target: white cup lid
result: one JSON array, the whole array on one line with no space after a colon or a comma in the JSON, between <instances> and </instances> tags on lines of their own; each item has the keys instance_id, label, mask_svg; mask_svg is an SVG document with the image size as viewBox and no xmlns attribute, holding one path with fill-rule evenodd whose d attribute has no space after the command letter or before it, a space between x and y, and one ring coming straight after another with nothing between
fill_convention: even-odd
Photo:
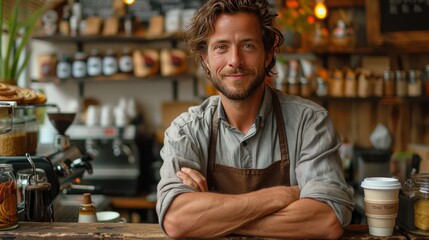
<instances>
[{"instance_id":1,"label":"white cup lid","mask_svg":"<svg viewBox=\"0 0 429 240\"><path fill-rule=\"evenodd\" d=\"M368 177L370 178L365 178L363 182L361 183L361 187L369 189L376 189L385 190L400 189L401 185L398 179L393 178L381 177Z\"/></svg>"}]
</instances>

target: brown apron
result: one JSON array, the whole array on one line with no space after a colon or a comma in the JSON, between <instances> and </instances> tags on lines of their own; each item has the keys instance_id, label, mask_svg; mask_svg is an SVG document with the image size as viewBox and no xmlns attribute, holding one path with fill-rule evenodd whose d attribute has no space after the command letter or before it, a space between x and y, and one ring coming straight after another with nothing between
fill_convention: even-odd
<instances>
[{"instance_id":1,"label":"brown apron","mask_svg":"<svg viewBox=\"0 0 429 240\"><path fill-rule=\"evenodd\" d=\"M290 164L289 160L286 134L284 122L278 97L271 88L273 106L278 132L280 144L281 158L280 160L275 162L266 168L262 169L247 169L235 168L215 163L217 138L219 125L218 110L216 109L212 118L212 126L209 147L208 172L207 171L208 187L210 192L215 192L229 194L238 194L245 193L268 187L283 185L288 187L290 184L290 179L289 172Z\"/></svg>"}]
</instances>

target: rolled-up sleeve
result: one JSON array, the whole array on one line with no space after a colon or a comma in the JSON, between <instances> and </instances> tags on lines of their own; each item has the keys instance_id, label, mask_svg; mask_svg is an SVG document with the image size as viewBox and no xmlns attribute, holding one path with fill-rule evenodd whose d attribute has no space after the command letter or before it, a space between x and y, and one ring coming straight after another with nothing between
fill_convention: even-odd
<instances>
[{"instance_id":1,"label":"rolled-up sleeve","mask_svg":"<svg viewBox=\"0 0 429 240\"><path fill-rule=\"evenodd\" d=\"M160 172L161 179L158 183L157 188L157 204L156 209L161 227L166 213L171 203L177 195L184 193L196 191L192 187L185 185L176 175L180 168L187 167L200 171L204 176L206 173L206 162L204 161L207 147L203 139L207 139L207 131L208 127L203 118L204 114L200 111L191 111L182 114L173 121L169 128L165 131L164 144L160 152L163 163Z\"/></svg>"},{"instance_id":2,"label":"rolled-up sleeve","mask_svg":"<svg viewBox=\"0 0 429 240\"><path fill-rule=\"evenodd\" d=\"M311 198L325 202L332 207L341 223L344 226L350 223L354 205L353 196L354 192L352 187L346 183L344 176L341 159L338 153L341 142L328 115L327 111L318 111L312 113L310 118L306 119L307 123L303 129L301 139L302 137L296 170L297 181L301 188L301 198Z\"/></svg>"}]
</instances>

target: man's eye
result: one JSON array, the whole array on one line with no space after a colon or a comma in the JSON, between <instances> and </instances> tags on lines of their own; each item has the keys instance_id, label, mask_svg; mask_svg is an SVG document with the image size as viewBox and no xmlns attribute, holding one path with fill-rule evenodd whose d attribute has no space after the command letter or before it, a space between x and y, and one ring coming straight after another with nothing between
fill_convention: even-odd
<instances>
[{"instance_id":1,"label":"man's eye","mask_svg":"<svg viewBox=\"0 0 429 240\"><path fill-rule=\"evenodd\" d=\"M226 48L226 46L224 45L219 45L215 47L215 50L225 50Z\"/></svg>"},{"instance_id":2,"label":"man's eye","mask_svg":"<svg viewBox=\"0 0 429 240\"><path fill-rule=\"evenodd\" d=\"M251 44L246 44L245 43L244 48L249 49L253 48L253 45Z\"/></svg>"}]
</instances>

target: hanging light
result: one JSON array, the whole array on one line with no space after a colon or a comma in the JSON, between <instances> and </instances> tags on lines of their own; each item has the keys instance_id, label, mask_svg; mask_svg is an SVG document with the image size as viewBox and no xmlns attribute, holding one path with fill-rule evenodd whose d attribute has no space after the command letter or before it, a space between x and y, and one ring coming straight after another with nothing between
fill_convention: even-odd
<instances>
[{"instance_id":1,"label":"hanging light","mask_svg":"<svg viewBox=\"0 0 429 240\"><path fill-rule=\"evenodd\" d=\"M133 4L135 0L123 0L124 3L128 5L129 5Z\"/></svg>"},{"instance_id":2,"label":"hanging light","mask_svg":"<svg viewBox=\"0 0 429 240\"><path fill-rule=\"evenodd\" d=\"M316 0L316 2L314 10L315 16L319 19L325 19L327 15L328 11L326 6L324 0Z\"/></svg>"}]
</instances>

